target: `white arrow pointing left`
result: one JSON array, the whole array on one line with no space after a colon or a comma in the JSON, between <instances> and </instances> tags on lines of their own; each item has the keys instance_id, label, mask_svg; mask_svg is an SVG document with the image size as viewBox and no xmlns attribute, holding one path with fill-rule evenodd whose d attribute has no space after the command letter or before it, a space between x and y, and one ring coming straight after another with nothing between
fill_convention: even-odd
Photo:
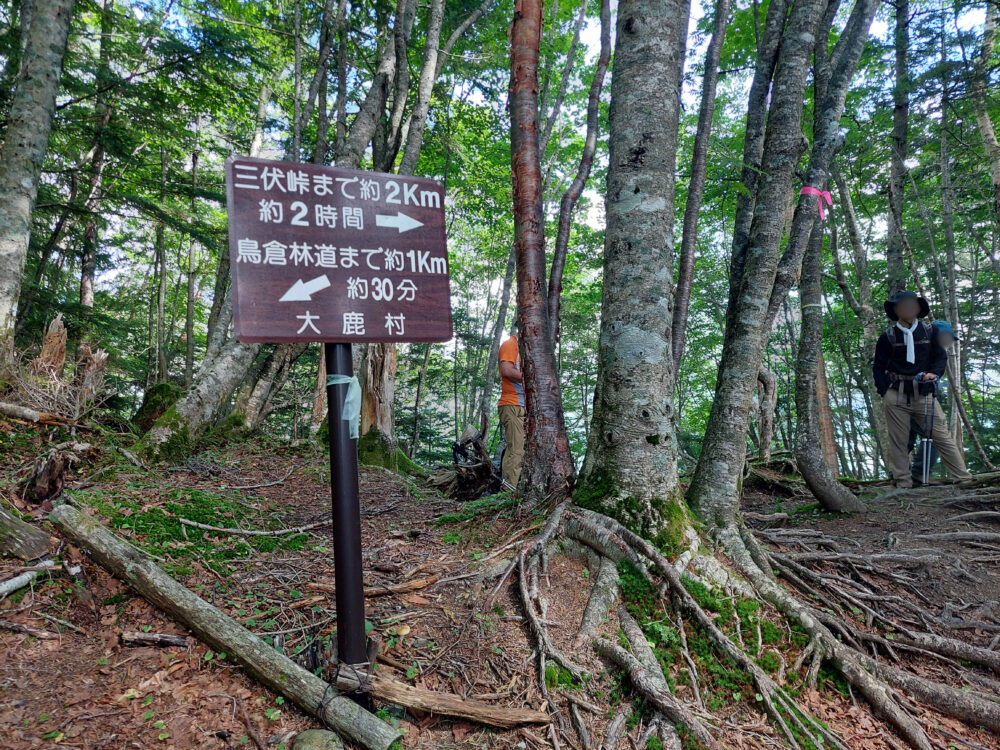
<instances>
[{"instance_id":1,"label":"white arrow pointing left","mask_svg":"<svg viewBox=\"0 0 1000 750\"><path fill-rule=\"evenodd\" d=\"M301 278L292 285L292 287L278 300L283 302L290 301L310 301L313 294L331 286L331 283L325 274L304 283Z\"/></svg>"}]
</instances>

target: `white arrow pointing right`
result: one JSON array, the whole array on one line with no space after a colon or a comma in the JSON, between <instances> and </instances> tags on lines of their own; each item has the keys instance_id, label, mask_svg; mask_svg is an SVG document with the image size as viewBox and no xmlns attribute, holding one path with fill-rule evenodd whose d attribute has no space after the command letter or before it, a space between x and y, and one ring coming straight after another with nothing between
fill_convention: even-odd
<instances>
[{"instance_id":1,"label":"white arrow pointing right","mask_svg":"<svg viewBox=\"0 0 1000 750\"><path fill-rule=\"evenodd\" d=\"M415 219L401 212L397 211L396 215L386 215L376 214L376 226L383 227L393 227L397 228L399 233L401 233L423 225L423 222Z\"/></svg>"},{"instance_id":2,"label":"white arrow pointing right","mask_svg":"<svg viewBox=\"0 0 1000 750\"><path fill-rule=\"evenodd\" d=\"M278 300L282 302L293 301L311 301L311 295L332 286L326 274L324 274L304 283L302 279L297 280L293 286Z\"/></svg>"}]
</instances>

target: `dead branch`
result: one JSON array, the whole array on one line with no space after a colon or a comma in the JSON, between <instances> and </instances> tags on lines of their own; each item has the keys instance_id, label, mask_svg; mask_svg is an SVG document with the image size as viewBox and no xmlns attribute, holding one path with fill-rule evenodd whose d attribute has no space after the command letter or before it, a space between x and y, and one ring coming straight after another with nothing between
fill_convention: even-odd
<instances>
[{"instance_id":1,"label":"dead branch","mask_svg":"<svg viewBox=\"0 0 1000 750\"><path fill-rule=\"evenodd\" d=\"M125 631L120 634L120 639L123 645L128 646L143 646L176 647L183 648L188 645L188 641L187 637L180 635L156 633L149 633L133 631Z\"/></svg>"},{"instance_id":2,"label":"dead branch","mask_svg":"<svg viewBox=\"0 0 1000 750\"><path fill-rule=\"evenodd\" d=\"M183 518L177 518L182 525L209 531L236 535L269 537L303 533L306 531L330 525L330 520L303 525L298 527L272 530L254 530L225 527L218 527L209 525Z\"/></svg>"},{"instance_id":3,"label":"dead branch","mask_svg":"<svg viewBox=\"0 0 1000 750\"><path fill-rule=\"evenodd\" d=\"M370 750L387 750L397 740L399 733L348 698L338 695L333 687L281 654L212 605L206 602L162 571L147 555L116 537L94 520L69 505L61 505L52 512L49 519L76 544L89 552L98 563L191 630L199 638L214 648L231 654L255 678L292 701L352 741Z\"/></svg>"}]
</instances>

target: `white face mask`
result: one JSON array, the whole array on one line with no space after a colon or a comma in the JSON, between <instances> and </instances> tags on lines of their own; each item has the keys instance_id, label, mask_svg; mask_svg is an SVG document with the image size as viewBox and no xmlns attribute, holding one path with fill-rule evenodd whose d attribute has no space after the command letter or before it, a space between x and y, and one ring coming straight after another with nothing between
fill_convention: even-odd
<instances>
[{"instance_id":1,"label":"white face mask","mask_svg":"<svg viewBox=\"0 0 1000 750\"><path fill-rule=\"evenodd\" d=\"M915 363L915 350L913 334L920 322L915 319L913 323L908 329L899 322L896 323L896 327L904 333L904 339L906 346L906 361L911 364Z\"/></svg>"}]
</instances>

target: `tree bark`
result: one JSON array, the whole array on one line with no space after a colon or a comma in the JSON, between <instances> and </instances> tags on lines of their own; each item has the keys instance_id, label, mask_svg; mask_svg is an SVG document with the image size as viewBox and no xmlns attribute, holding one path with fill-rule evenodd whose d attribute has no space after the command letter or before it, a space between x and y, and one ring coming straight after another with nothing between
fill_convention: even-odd
<instances>
[{"instance_id":1,"label":"tree bark","mask_svg":"<svg viewBox=\"0 0 1000 750\"><path fill-rule=\"evenodd\" d=\"M423 392L424 384L429 363L432 344L428 343L425 347L424 355L418 375L414 406L412 438L408 453L410 460L414 459L419 443L419 423L420 409Z\"/></svg>"},{"instance_id":2,"label":"tree bark","mask_svg":"<svg viewBox=\"0 0 1000 750\"><path fill-rule=\"evenodd\" d=\"M438 59L440 52L439 48L444 14L444 0L432 0L428 21L423 62L418 85L417 97L411 112L405 149L399 168L399 174L414 174L421 149L433 86L437 78Z\"/></svg>"},{"instance_id":3,"label":"tree bark","mask_svg":"<svg viewBox=\"0 0 1000 750\"><path fill-rule=\"evenodd\" d=\"M831 228L831 246L838 283L849 306L861 322L863 363L860 376L856 380L864 395L870 423L874 425L878 443L881 448L881 464L887 470L890 465L888 429L883 411L876 406L875 399L877 392L871 367L867 366L873 360L875 348L880 331L876 320L871 278L869 273L867 252L859 229L851 195L844 176L835 168L832 173L838 190L839 203L846 225L858 287L857 297L853 294L845 276L840 259L836 228Z\"/></svg>"},{"instance_id":4,"label":"tree bark","mask_svg":"<svg viewBox=\"0 0 1000 750\"><path fill-rule=\"evenodd\" d=\"M758 408L759 454L759 460L763 463L768 463L771 459L771 446L773 441L777 395L777 379L773 372L763 366L758 372L758 384L759 404Z\"/></svg>"},{"instance_id":5,"label":"tree bark","mask_svg":"<svg viewBox=\"0 0 1000 750\"><path fill-rule=\"evenodd\" d=\"M73 0L49 0L33 11L27 34L22 40L21 67L0 150L0 342L13 336L18 299L29 240L40 174L48 144L73 8Z\"/></svg>"},{"instance_id":6,"label":"tree bark","mask_svg":"<svg viewBox=\"0 0 1000 750\"><path fill-rule=\"evenodd\" d=\"M600 50L588 97L585 143L576 175L561 199L558 227L548 287L548 307L549 321L554 346L559 346L560 330L560 310L563 274L568 247L574 209L586 185L595 156L599 124L599 107L603 83L610 60L610 0L601 0L600 20L601 24L600 41Z\"/></svg>"},{"instance_id":7,"label":"tree bark","mask_svg":"<svg viewBox=\"0 0 1000 750\"><path fill-rule=\"evenodd\" d=\"M509 93L511 128L511 146L518 305L527 419L526 458L521 477L522 486L532 497L541 498L565 493L571 489L575 469L566 432L548 316L545 281L546 271L542 185L538 133L538 65L542 23L541 0L515 0L514 15L510 33L511 47L511 76Z\"/></svg>"},{"instance_id":8,"label":"tree bark","mask_svg":"<svg viewBox=\"0 0 1000 750\"><path fill-rule=\"evenodd\" d=\"M689 8L687 0L657 3L646 0L620 0L618 13L615 64L612 75L604 267L597 382L587 453L577 503L594 497L593 507L612 516L649 539L665 534L682 498L678 477L673 397L672 321L676 160L681 86Z\"/></svg>"},{"instance_id":9,"label":"tree bark","mask_svg":"<svg viewBox=\"0 0 1000 750\"><path fill-rule=\"evenodd\" d=\"M746 453L746 439L753 392L773 318L795 276L803 245L819 212L814 195L798 202L786 252L779 262L786 221L785 209L791 190L794 170L804 148L801 127L806 72L812 55L819 20L824 14L825 2L808 0L793 5L781 42L776 65L761 167L766 178L758 181L753 201L754 209L748 237L734 236L732 291L735 287L735 299L731 298L716 391L701 454L688 494L689 501L704 522L712 527L733 527L737 520L741 479ZM832 78L816 115L815 136L806 185L824 186L829 164L839 139L839 124L846 90L866 37L876 3L858 0L831 57ZM779 285L778 270L783 263L786 272ZM751 110L747 122L763 116ZM765 106L752 98L751 105ZM754 134L748 129L747 140Z\"/></svg>"},{"instance_id":10,"label":"tree bark","mask_svg":"<svg viewBox=\"0 0 1000 750\"><path fill-rule=\"evenodd\" d=\"M839 474L838 465L837 444L830 400L830 394L826 374L825 360L821 348L817 353L816 390L817 416L822 454L827 467L836 480ZM822 344L822 336L818 345ZM822 324L819 329L822 333Z\"/></svg>"},{"instance_id":11,"label":"tree bark","mask_svg":"<svg viewBox=\"0 0 1000 750\"><path fill-rule=\"evenodd\" d=\"M0 556L12 556L27 561L38 559L47 553L50 546L50 542L48 534L14 516L4 507L0 506Z\"/></svg>"},{"instance_id":12,"label":"tree bark","mask_svg":"<svg viewBox=\"0 0 1000 750\"><path fill-rule=\"evenodd\" d=\"M691 171L683 221L681 249L679 258L672 328L673 332L672 349L674 377L679 370L686 339L686 330L693 277L698 221L706 181L708 144L714 115L719 61L728 22L731 0L716 0L713 34L706 53L700 106L692 156Z\"/></svg>"},{"instance_id":13,"label":"tree bark","mask_svg":"<svg viewBox=\"0 0 1000 750\"><path fill-rule=\"evenodd\" d=\"M906 273L903 257L903 243L901 232L902 203L907 169L905 165L908 147L909 92L910 84L908 67L909 49L909 0L895 0L895 30L894 34L895 56L895 81L893 91L893 124L890 154L890 188L899 204L899 216L890 210L888 220L889 230L887 251L888 273L888 295L891 296L906 286Z\"/></svg>"},{"instance_id":14,"label":"tree bark","mask_svg":"<svg viewBox=\"0 0 1000 750\"><path fill-rule=\"evenodd\" d=\"M310 437L315 437L318 433L326 412L326 382L327 376L325 354L325 347L320 343L319 349L317 377L314 391L309 430Z\"/></svg>"},{"instance_id":15,"label":"tree bark","mask_svg":"<svg viewBox=\"0 0 1000 750\"><path fill-rule=\"evenodd\" d=\"M822 345L823 323L822 292L822 228L816 220L804 259L800 284L800 296L802 321L796 368L795 402L797 417L795 444L796 463L811 492L826 510L834 512L855 512L865 509L853 494L836 480L836 444L832 444L833 466L831 471L827 447L823 444L817 385Z\"/></svg>"},{"instance_id":16,"label":"tree bark","mask_svg":"<svg viewBox=\"0 0 1000 750\"><path fill-rule=\"evenodd\" d=\"M513 248L509 254L503 282L497 316L493 329L484 377L483 389L479 406L478 421L483 432L487 432L489 421L489 416L492 410L493 387L497 373L499 350L506 327L511 288L515 274L516 262L516 254Z\"/></svg>"}]
</instances>

